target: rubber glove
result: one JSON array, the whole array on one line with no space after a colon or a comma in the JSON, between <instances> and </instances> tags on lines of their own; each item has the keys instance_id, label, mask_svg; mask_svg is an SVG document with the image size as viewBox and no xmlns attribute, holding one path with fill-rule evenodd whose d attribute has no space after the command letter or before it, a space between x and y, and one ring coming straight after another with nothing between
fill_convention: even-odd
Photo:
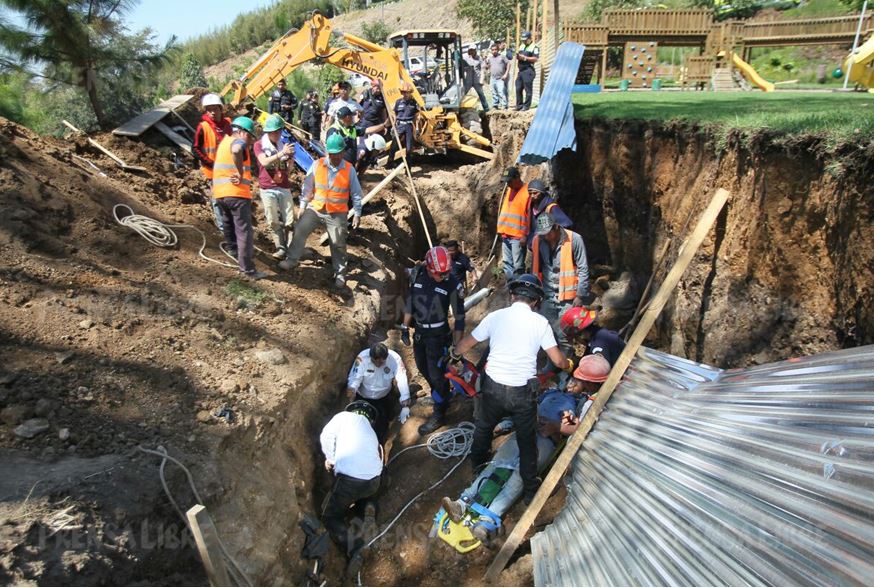
<instances>
[{"instance_id":1,"label":"rubber glove","mask_svg":"<svg viewBox=\"0 0 874 588\"><path fill-rule=\"evenodd\" d=\"M408 419L410 415L410 408L405 406L401 410L398 419L401 424L404 424Z\"/></svg>"}]
</instances>

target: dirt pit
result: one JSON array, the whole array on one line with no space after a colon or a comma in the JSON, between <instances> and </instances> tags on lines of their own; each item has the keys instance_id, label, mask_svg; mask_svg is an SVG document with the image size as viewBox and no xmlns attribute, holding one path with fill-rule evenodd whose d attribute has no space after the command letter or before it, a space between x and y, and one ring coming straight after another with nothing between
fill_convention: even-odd
<instances>
[{"instance_id":1,"label":"dirt pit","mask_svg":"<svg viewBox=\"0 0 874 588\"><path fill-rule=\"evenodd\" d=\"M275 261L260 253L256 263L272 277L253 285L196 255L202 239L194 229L178 229L179 247L158 250L112 220L112 207L119 202L166 222L193 225L205 235L208 256L220 256L198 173L168 152L118 138L100 140L149 172L140 175L122 171L81 140L57 143L0 120L0 356L0 467L2 471L0 577L8 583L202 583L206 580L186 530L160 485L159 458L138 449L163 447L191 469L194 483L242 575L259 584L305 584L300 517L317 511L330 484L316 440L323 424L343 406L342 385L355 353L381 339L403 354L419 397L409 423L391 430L390 453L423 442L415 431L431 411L409 349L402 346L394 329L403 299L405 268L424 253L427 242L403 176L366 209L362 229L350 234L350 293L331 291L328 250L311 241L312 254L294 274L275 273ZM608 327L620 328L632 313L652 272L658 284L675 258L679 243L717 186L731 189L733 197L648 340L648 345L727 368L872 342L872 256L870 166L847 157L842 177L828 175L834 162L810 149L789 150L766 141L717 153L700 130L591 120L577 125L579 152L561 154L551 166L524 169L523 178L548 177L587 245L595 289ZM481 269L492 245L501 170L514 159L533 114L491 114L489 124L497 144L494 162L475 164L439 157L414 160L414 172L429 231L435 239L457 238ZM484 548L463 556L427 534L442 495L456 496L470 481L469 467L464 463L443 485L421 497L367 556L361 578L372 585L477 585L494 552ZM410 499L447 473L456 460L440 461L415 448L392 463L377 522L385 526ZM499 583L507 585L531 584L531 560L526 543ZM169 491L184 510L196 501L183 472L170 464L166 471ZM332 547L326 569L329 584L342 583L342 558ZM470 315L469 323L505 303L500 290ZM563 488L552 498L534 529L547 523L563 504ZM472 404L458 401L449 416L452 422L471 420ZM270 253L263 222L256 227L258 246ZM365 191L383 176L376 171L363 178ZM507 528L522 514L519 506L507 513ZM95 162L104 177L72 155ZM657 266L666 242L666 263Z\"/></svg>"}]
</instances>

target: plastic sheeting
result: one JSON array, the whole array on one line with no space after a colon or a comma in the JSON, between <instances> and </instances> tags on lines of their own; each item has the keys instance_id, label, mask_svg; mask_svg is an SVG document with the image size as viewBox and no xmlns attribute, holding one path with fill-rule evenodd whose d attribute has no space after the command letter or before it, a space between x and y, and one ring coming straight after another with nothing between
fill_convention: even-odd
<instances>
[{"instance_id":1,"label":"plastic sheeting","mask_svg":"<svg viewBox=\"0 0 874 588\"><path fill-rule=\"evenodd\" d=\"M642 348L571 467L566 506L552 524L531 539L536 586L641 585L874 585L874 345L744 369L722 371Z\"/></svg>"},{"instance_id":2,"label":"plastic sheeting","mask_svg":"<svg viewBox=\"0 0 874 588\"><path fill-rule=\"evenodd\" d=\"M565 42L560 45L545 88L537 107L536 113L522 146L518 161L524 164L533 165L550 160L560 151L564 149L576 150L576 136L571 95L585 46L571 42Z\"/></svg>"}]
</instances>

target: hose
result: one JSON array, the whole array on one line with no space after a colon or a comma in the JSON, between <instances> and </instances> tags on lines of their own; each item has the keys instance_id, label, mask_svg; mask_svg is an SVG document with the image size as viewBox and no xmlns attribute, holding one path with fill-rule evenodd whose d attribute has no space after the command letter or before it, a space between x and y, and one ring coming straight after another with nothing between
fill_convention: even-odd
<instances>
[{"instance_id":1,"label":"hose","mask_svg":"<svg viewBox=\"0 0 874 588\"><path fill-rule=\"evenodd\" d=\"M461 457L442 478L415 496L403 507L389 524L375 537L365 545L365 549L370 547L386 534L400 518L406 510L425 494L434 489L446 480L462 463L470 451L473 440L474 425L466 421L461 423L456 427L431 435L426 443L414 445L406 448L397 453L389 460L387 467L405 452L416 448L427 447L429 452L435 457L442 460L457 457Z\"/></svg>"},{"instance_id":2,"label":"hose","mask_svg":"<svg viewBox=\"0 0 874 588\"><path fill-rule=\"evenodd\" d=\"M159 247L168 248L175 247L178 243L178 237L172 229L177 228L188 228L197 231L203 240L197 255L208 261L225 267L236 268L238 265L211 258L204 253L207 243L205 234L199 228L186 224L166 224L143 215L135 214L132 208L125 204L116 204L113 208L113 215L117 223L129 228L137 233L150 243ZM122 217L119 216L118 210L124 208L130 213ZM224 253L230 257L226 251L222 249Z\"/></svg>"}]
</instances>

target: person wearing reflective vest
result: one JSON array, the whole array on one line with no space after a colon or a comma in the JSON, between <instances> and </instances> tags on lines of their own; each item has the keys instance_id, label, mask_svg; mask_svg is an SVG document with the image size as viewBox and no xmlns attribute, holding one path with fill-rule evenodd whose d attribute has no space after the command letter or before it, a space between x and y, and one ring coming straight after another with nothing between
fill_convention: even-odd
<instances>
[{"instance_id":1,"label":"person wearing reflective vest","mask_svg":"<svg viewBox=\"0 0 874 588\"><path fill-rule=\"evenodd\" d=\"M529 217L530 227L527 238L527 248L531 248L534 235L537 218L543 214L548 214L553 220L557 224L565 228L569 228L573 226L573 222L561 208L558 204L556 198L551 195L545 183L538 178L529 182L527 186L530 199Z\"/></svg>"},{"instance_id":2,"label":"person wearing reflective vest","mask_svg":"<svg viewBox=\"0 0 874 588\"><path fill-rule=\"evenodd\" d=\"M503 263L503 269L508 283L514 277L523 273L525 269L526 243L530 225L530 198L527 185L521 181L520 174L516 167L509 167L500 180L506 185L506 190L498 216L497 231L502 243Z\"/></svg>"},{"instance_id":3,"label":"person wearing reflective vest","mask_svg":"<svg viewBox=\"0 0 874 588\"><path fill-rule=\"evenodd\" d=\"M343 158L354 166L357 162L358 156L358 130L354 124L355 113L349 107L343 106L337 112L337 119L328 130L326 134L326 140L332 136L337 135L343 139L344 145Z\"/></svg>"},{"instance_id":4,"label":"person wearing reflective vest","mask_svg":"<svg viewBox=\"0 0 874 588\"><path fill-rule=\"evenodd\" d=\"M218 147L213 168L213 196L217 201L222 217L225 250L238 259L240 271L249 279L262 279L266 274L256 271L253 259L252 190L253 177L252 172L253 158L251 152L251 147L255 139L255 126L251 119L240 116L232 122L232 133L224 138Z\"/></svg>"},{"instance_id":5,"label":"person wearing reflective vest","mask_svg":"<svg viewBox=\"0 0 874 588\"><path fill-rule=\"evenodd\" d=\"M211 197L211 193L214 163L218 146L224 137L231 134L231 122L229 118L223 116L223 105L221 97L216 94L206 94L201 101L204 112L201 120L196 129L192 149L193 153L200 163L200 169L207 183L207 194L211 201L216 225L222 232L221 215L217 202Z\"/></svg>"},{"instance_id":6,"label":"person wearing reflective vest","mask_svg":"<svg viewBox=\"0 0 874 588\"><path fill-rule=\"evenodd\" d=\"M544 298L538 311L550 321L557 341L562 351L569 355L572 350L560 324L560 319L569 308L582 306L591 301L588 282L589 276L585 246L582 237L574 232L557 225L549 214L543 214L537 219L536 234L532 243L533 262L531 271L543 282Z\"/></svg>"},{"instance_id":7,"label":"person wearing reflective vest","mask_svg":"<svg viewBox=\"0 0 874 588\"><path fill-rule=\"evenodd\" d=\"M301 214L289 248L287 258L278 265L288 271L297 267L308 237L318 225L325 226L330 242L330 248L336 288L344 288L347 264L346 241L348 230L348 215L350 199L353 207L352 229L357 229L360 223L362 200L361 187L354 167L342 157L346 144L340 134L332 134L326 141L327 156L313 162L304 180L300 200Z\"/></svg>"}]
</instances>

